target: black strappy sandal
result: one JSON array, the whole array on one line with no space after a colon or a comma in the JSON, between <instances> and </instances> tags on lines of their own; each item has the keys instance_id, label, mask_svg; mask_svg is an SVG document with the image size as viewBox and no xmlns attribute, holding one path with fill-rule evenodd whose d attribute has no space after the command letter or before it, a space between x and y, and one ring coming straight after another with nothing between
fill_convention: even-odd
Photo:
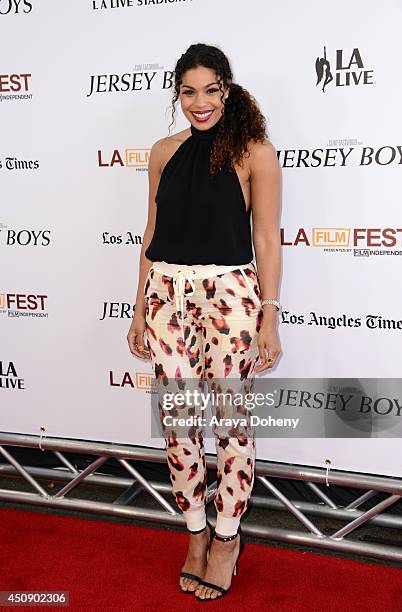
<instances>
[{"instance_id":1,"label":"black strappy sandal","mask_svg":"<svg viewBox=\"0 0 402 612\"><path fill-rule=\"evenodd\" d=\"M192 534L200 534L208 527L210 535L209 547L211 545L214 535L215 537L215 532L214 527L210 524L208 520L205 522L207 523L206 527L202 528L201 530L193 531L187 529L188 533ZM191 580L197 581L199 583L201 582L201 578L194 574L187 572L181 572L179 577L187 578ZM194 591L189 590L185 590L179 585L182 593L187 594L194 594ZM209 557L209 548L208 546L207 555L207 561Z\"/></svg>"},{"instance_id":2,"label":"black strappy sandal","mask_svg":"<svg viewBox=\"0 0 402 612\"><path fill-rule=\"evenodd\" d=\"M222 597L230 591L231 586L227 589L215 584L202 580L200 580L199 585L205 586L221 593L221 594L214 598L210 597L206 598L202 598L197 595L195 596L198 600L203 602L208 601L216 601ZM243 549L245 544L242 533L240 527L235 535L227 537L223 537L219 536L215 533L214 538L218 540L223 542L230 541L234 540L239 533L240 536L240 544L239 551L234 567L233 572L233 576L238 575L238 563L240 555Z\"/></svg>"}]
</instances>

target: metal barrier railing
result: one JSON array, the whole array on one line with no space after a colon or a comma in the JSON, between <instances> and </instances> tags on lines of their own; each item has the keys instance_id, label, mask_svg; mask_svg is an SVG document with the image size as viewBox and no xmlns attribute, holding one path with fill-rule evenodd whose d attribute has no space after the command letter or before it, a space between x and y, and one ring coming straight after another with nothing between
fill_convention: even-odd
<instances>
[{"instance_id":1,"label":"metal barrier railing","mask_svg":"<svg viewBox=\"0 0 402 612\"><path fill-rule=\"evenodd\" d=\"M170 525L184 525L183 514L162 495L170 493L170 484L152 481L144 477L136 463L146 462L165 463L165 450L123 445L0 432L0 454L6 462L0 464L0 475L18 475L31 487L33 491L0 489L0 500L4 501L29 504L112 515ZM242 522L242 529L246 535L293 544L362 555L366 557L402 561L402 547L360 541L351 537L359 526L366 524L402 529L402 517L388 514L384 511L402 497L402 479L333 470L328 474L326 470L314 467L283 464L256 460L255 468L256 478L271 496L253 495L252 502L254 506L290 512L304 527L305 531L275 528L265 524ZM53 468L22 465L7 447L21 447L34 448L52 452L61 464ZM300 481L317 496L317 503L292 500L277 488L273 481L276 477ZM93 501L79 497L79 486L84 482L90 484L106 485L122 489L122 493L112 502ZM348 487L365 491L345 507L340 507L330 498L328 486L323 492L320 484ZM329 535L323 533L313 521L312 515L345 521L345 525ZM84 470L78 470L62 452L93 455L94 459ZM116 459L127 472L126 477L102 473L102 467L110 457ZM135 501L141 491L148 493L159 507L155 509L135 506ZM40 479L64 482L64 486L52 495L39 483ZM358 509L379 493L387 493L387 497L366 510ZM212 501L216 488L216 482L208 487L207 504ZM215 457L207 454L207 467L216 467ZM75 498L67 496L73 489Z\"/></svg>"}]
</instances>

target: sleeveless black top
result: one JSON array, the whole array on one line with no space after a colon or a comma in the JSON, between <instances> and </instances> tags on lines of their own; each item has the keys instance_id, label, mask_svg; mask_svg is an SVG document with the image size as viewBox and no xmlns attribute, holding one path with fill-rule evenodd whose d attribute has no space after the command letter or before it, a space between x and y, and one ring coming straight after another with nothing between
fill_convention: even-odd
<instances>
[{"instance_id":1,"label":"sleeveless black top","mask_svg":"<svg viewBox=\"0 0 402 612\"><path fill-rule=\"evenodd\" d=\"M208 174L209 160L213 139L219 128L221 119L207 130L200 130L191 125L191 135L178 148L163 169L155 199L157 207L154 235L145 253L148 260L182 264L208 264L229 265L246 264L253 260L250 220L251 206L247 212L241 185L236 172L230 172L226 165L215 177Z\"/></svg>"}]
</instances>

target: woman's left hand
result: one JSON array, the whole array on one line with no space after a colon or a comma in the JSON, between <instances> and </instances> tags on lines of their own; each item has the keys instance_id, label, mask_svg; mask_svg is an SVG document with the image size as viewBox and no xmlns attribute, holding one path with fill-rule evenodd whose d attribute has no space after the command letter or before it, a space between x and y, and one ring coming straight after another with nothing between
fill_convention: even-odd
<instances>
[{"instance_id":1,"label":"woman's left hand","mask_svg":"<svg viewBox=\"0 0 402 612\"><path fill-rule=\"evenodd\" d=\"M277 358L281 351L280 341L277 329L277 325L278 324L263 320L258 335L258 344L260 363L255 369L256 372L260 372L273 367L275 365ZM268 352L268 356L267 358L266 352Z\"/></svg>"}]
</instances>

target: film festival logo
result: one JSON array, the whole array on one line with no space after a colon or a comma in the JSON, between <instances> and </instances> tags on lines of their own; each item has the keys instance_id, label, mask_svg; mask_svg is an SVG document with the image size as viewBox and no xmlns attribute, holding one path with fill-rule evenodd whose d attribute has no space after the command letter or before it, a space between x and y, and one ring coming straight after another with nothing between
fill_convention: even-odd
<instances>
[{"instance_id":1,"label":"film festival logo","mask_svg":"<svg viewBox=\"0 0 402 612\"><path fill-rule=\"evenodd\" d=\"M116 374L113 370L109 370L109 387L122 388L128 387L132 389L142 390L148 393L156 392L157 386L155 380L154 374L149 372L135 372L134 376L128 370L121 374Z\"/></svg>"},{"instance_id":2,"label":"film festival logo","mask_svg":"<svg viewBox=\"0 0 402 612\"><path fill-rule=\"evenodd\" d=\"M0 102L8 100L13 100L32 99L32 93L30 93L31 81L32 73L22 73L4 74L4 73L0 75Z\"/></svg>"},{"instance_id":3,"label":"film festival logo","mask_svg":"<svg viewBox=\"0 0 402 612\"><path fill-rule=\"evenodd\" d=\"M24 379L18 376L17 370L13 362L8 362L0 361L0 389L12 389L21 390L25 389L25 383Z\"/></svg>"},{"instance_id":4,"label":"film festival logo","mask_svg":"<svg viewBox=\"0 0 402 612\"><path fill-rule=\"evenodd\" d=\"M336 50L334 65L327 57L326 45L324 46L323 55L317 57L315 64L317 79L316 86L322 84L322 91L325 92L325 88L332 82L338 87L345 87L361 85L370 85L374 84L372 80L373 76L373 69L367 70L363 63L361 54L359 48L354 48L350 56L346 56L344 50L340 49ZM335 77L332 71L335 70Z\"/></svg>"},{"instance_id":5,"label":"film festival logo","mask_svg":"<svg viewBox=\"0 0 402 612\"><path fill-rule=\"evenodd\" d=\"M308 229L300 226L292 235L285 234L285 228L281 228L281 246L306 247L318 247L325 251L333 251L352 252L356 256L368 256L373 254L377 254L381 255L385 253L394 256L402 256L402 228L394 227L379 228L381 227L369 228L359 227L355 228L347 227L315 227Z\"/></svg>"},{"instance_id":6,"label":"film festival logo","mask_svg":"<svg viewBox=\"0 0 402 612\"><path fill-rule=\"evenodd\" d=\"M135 168L136 171L147 171L150 153L150 148L127 148L122 151L115 149L113 151L110 155L106 154L100 149L97 152L98 168L112 168L115 166L120 167Z\"/></svg>"},{"instance_id":7,"label":"film festival logo","mask_svg":"<svg viewBox=\"0 0 402 612\"><path fill-rule=\"evenodd\" d=\"M43 294L39 295L32 294L0 293L0 314L8 314L9 317L28 317L32 318L41 317L48 317L48 313L46 311L46 301L48 296Z\"/></svg>"}]
</instances>

